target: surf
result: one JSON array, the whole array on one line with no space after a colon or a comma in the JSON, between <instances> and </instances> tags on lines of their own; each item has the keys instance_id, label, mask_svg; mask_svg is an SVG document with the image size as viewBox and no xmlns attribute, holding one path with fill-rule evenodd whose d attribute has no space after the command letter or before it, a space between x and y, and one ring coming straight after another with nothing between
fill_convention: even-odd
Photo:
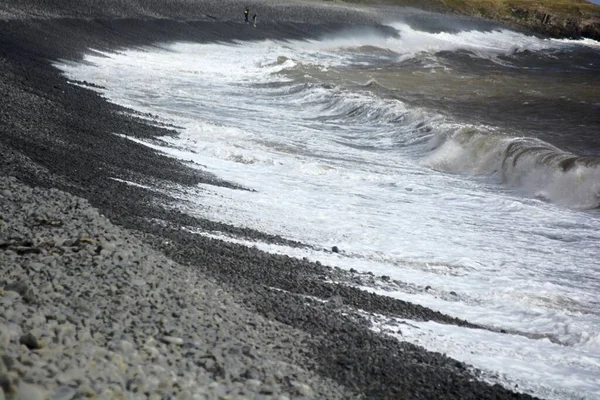
<instances>
[{"instance_id":1,"label":"surf","mask_svg":"<svg viewBox=\"0 0 600 400\"><path fill-rule=\"evenodd\" d=\"M490 64L511 79L510 71L522 69L509 59L525 50L548 57L549 52L570 45L499 31L450 31L437 33L399 25L395 32L374 30L364 37L343 31L317 39L240 41L209 43L169 43L153 49L127 49L116 53L88 54L83 63L56 63L70 80L94 82L98 91L110 101L159 117L160 121L177 127L177 134L144 144L249 190L203 185L191 189L173 188L165 192L181 212L281 236L307 245L303 249L249 241L215 232L198 233L259 248L269 252L312 260L348 271L387 276L389 280L359 281L356 286L515 333L515 341L499 333L486 336L484 346L474 349L468 342L482 339L481 333L462 328L452 332L431 324L408 328L403 339L460 357L489 372L491 381L511 387L516 382L528 392L562 399L582 397L599 390L591 375L579 371L598 371L598 315L593 312L599 274L594 245L599 239L600 221L594 214L579 211L594 207L598 169L593 157L578 155L542 139L500 125L492 126L479 122L476 113L458 115L439 105L452 99L459 103L458 86L452 87L446 99L434 85L429 92L412 92L405 84L425 85L436 77L460 79L466 70L484 74ZM528 349L519 368L489 367L494 357L513 357L525 343ZM416 45L404 49L397 43L408 38ZM487 50L484 41L496 37L496 42ZM530 377L535 377L551 376L540 384ZM557 360L549 367L543 360Z\"/></svg>"}]
</instances>

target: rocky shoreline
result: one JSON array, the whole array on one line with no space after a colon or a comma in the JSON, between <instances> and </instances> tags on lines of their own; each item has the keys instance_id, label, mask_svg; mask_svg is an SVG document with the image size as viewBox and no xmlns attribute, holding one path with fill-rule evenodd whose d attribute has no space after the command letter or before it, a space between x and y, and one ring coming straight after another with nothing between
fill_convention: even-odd
<instances>
[{"instance_id":1,"label":"rocky shoreline","mask_svg":"<svg viewBox=\"0 0 600 400\"><path fill-rule=\"evenodd\" d=\"M153 399L283 399L392 398L421 399L526 399L532 397L478 381L478 371L446 356L372 332L363 312L485 329L416 305L362 291L344 284L357 276L316 263L263 253L256 249L208 238L191 231L217 232L245 239L287 244L284 238L192 217L168 208L169 196L124 181L163 187L199 184L232 185L214 176L192 169L119 135L152 140L176 132L154 125L125 109L107 102L82 82L73 86L51 64L56 60L78 60L87 48L108 50L174 40L213 41L239 39L238 3L182 0L167 2L140 0L65 1L53 6L42 0L7 0L0 8L0 217L0 399L148 398ZM346 8L291 3L271 4L256 2L255 6L278 22L267 23L244 38L304 38L340 28L340 21L374 25L378 14Z\"/></svg>"},{"instance_id":2,"label":"rocky shoreline","mask_svg":"<svg viewBox=\"0 0 600 400\"><path fill-rule=\"evenodd\" d=\"M557 38L577 39L586 38L600 41L600 6L585 2L572 4L571 8L564 10L554 6L552 2L532 4L525 3L518 6L486 6L478 8L461 7L453 10L463 14L480 17L519 28L523 28L541 35Z\"/></svg>"},{"instance_id":3,"label":"rocky shoreline","mask_svg":"<svg viewBox=\"0 0 600 400\"><path fill-rule=\"evenodd\" d=\"M282 399L282 395L323 398L345 398L344 388L298 366L310 364L304 355L309 335L239 307L234 298L214 282L196 273L193 268L181 266L145 245L130 233L113 225L84 200L55 189L33 189L12 178L0 178L0 205L3 217L0 239L3 288L2 295L3 315L1 321L0 397L28 399L117 398L203 398L246 398Z\"/></svg>"},{"instance_id":4,"label":"rocky shoreline","mask_svg":"<svg viewBox=\"0 0 600 400\"><path fill-rule=\"evenodd\" d=\"M480 0L384 0L379 1L351 0L343 0L352 4L383 4L417 8L440 13L448 13L479 18L510 26L515 29L531 32L544 36L555 38L580 39L587 38L600 41L600 5L594 4L586 0L565 1L557 0L524 1L514 2L503 0L484 1Z\"/></svg>"}]
</instances>

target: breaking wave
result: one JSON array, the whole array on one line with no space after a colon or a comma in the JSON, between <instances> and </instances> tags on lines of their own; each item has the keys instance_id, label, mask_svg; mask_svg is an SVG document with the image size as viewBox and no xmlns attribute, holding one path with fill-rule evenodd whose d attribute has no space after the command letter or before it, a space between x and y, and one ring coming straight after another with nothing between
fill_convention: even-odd
<instances>
[{"instance_id":1,"label":"breaking wave","mask_svg":"<svg viewBox=\"0 0 600 400\"><path fill-rule=\"evenodd\" d=\"M376 31L361 29L349 30L325 37L317 42L313 42L311 47L324 51L329 51L338 49L352 50L384 56L396 55L401 60L406 60L424 53L432 54L443 52L465 51L482 58L490 58L515 54L521 52L537 52L567 49L573 46L594 46L597 42L570 40L558 40L546 39L520 33L506 29L496 29L487 31L475 30L469 30L454 32L429 32L415 28L406 23L396 22L387 25L396 33L392 35Z\"/></svg>"},{"instance_id":2,"label":"breaking wave","mask_svg":"<svg viewBox=\"0 0 600 400\"><path fill-rule=\"evenodd\" d=\"M478 125L468 126L451 123L449 118L436 113L410 106L397 99L382 98L371 92L385 89L377 80L373 79L362 85L363 91L352 91L336 85L326 86L319 84L291 84L286 90L290 103L302 104L309 109L308 114L313 119L334 125L369 126L366 130L356 129L339 138L338 143L352 147L369 148L375 151L395 151L421 160L423 164L435 170L455 174L492 177L497 182L515 189L523 195L574 209L586 210L600 208L600 160L596 157L585 157L561 149L545 141L531 137L520 137L499 133L497 129ZM302 72L307 72L305 68L296 63L295 69L300 67Z\"/></svg>"},{"instance_id":3,"label":"breaking wave","mask_svg":"<svg viewBox=\"0 0 600 400\"><path fill-rule=\"evenodd\" d=\"M512 137L496 133L486 133L474 128L461 128L450 134L439 134L430 139L431 152L426 159L426 164L433 168L444 172L494 176L501 182L520 189L526 194L542 200L577 209L592 209L600 207L600 160L593 157L583 157L567 152L536 138Z\"/></svg>"},{"instance_id":4,"label":"breaking wave","mask_svg":"<svg viewBox=\"0 0 600 400\"><path fill-rule=\"evenodd\" d=\"M485 31L429 32L414 28L404 23L389 24L398 34L390 35L373 31L345 31L308 44L311 50L325 51L328 56L319 59L311 58L309 62L279 56L277 62L293 77L293 81L302 81L308 76L322 82L332 78L337 83L317 98L318 107L313 114L315 119L343 124L364 125L376 129L368 129L340 142L350 145L368 146L378 150L388 150L392 148L420 159L429 167L444 172L476 176L489 176L527 196L574 209L600 209L600 158L585 157L563 150L541 139L504 134L476 123L471 127L451 123L452 117L410 106L394 98L411 98L400 84L391 88L372 77L361 81L361 63L371 56L379 57L388 74L383 76L390 80L396 68L407 67L407 63L416 63L406 73L428 69L431 64L445 63L444 54L466 54L503 64L508 55L515 64L525 56L525 65L535 62L535 57L560 53L576 46L591 46L589 42L545 39L503 29ZM353 66L357 68L338 68L329 74L331 66ZM430 145L425 154L421 145L428 140ZM304 104L313 102L305 98L299 101ZM404 76L402 83L412 81Z\"/></svg>"},{"instance_id":5,"label":"breaking wave","mask_svg":"<svg viewBox=\"0 0 600 400\"><path fill-rule=\"evenodd\" d=\"M460 125L449 122L449 118L436 113L409 106L397 99L383 99L369 91L381 89L380 83L373 79L362 85L364 92L357 92L339 87L310 84L290 85L286 91L290 102L304 105L312 119L337 125L368 126L369 129L362 130L358 128L340 138L338 143L353 147L370 148L376 151L395 151L418 159L432 169L448 173L476 176L490 176L499 183L514 188L523 195L570 208L586 210L600 208L600 160L596 157L585 157L561 149L545 141L531 137L518 137L500 133L495 129L479 125L471 126Z\"/></svg>"}]
</instances>

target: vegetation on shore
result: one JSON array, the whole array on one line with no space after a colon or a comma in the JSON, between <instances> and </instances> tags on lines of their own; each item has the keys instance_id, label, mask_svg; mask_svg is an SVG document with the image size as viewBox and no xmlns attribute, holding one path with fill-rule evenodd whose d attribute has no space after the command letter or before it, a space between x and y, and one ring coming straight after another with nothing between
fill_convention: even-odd
<instances>
[{"instance_id":1,"label":"vegetation on shore","mask_svg":"<svg viewBox=\"0 0 600 400\"><path fill-rule=\"evenodd\" d=\"M552 37L569 38L575 39L585 37L600 40L600 6L591 3L586 0L373 0L346 0L355 2L405 5L439 11L449 11L465 15L476 16L517 27L529 29L534 32Z\"/></svg>"},{"instance_id":2,"label":"vegetation on shore","mask_svg":"<svg viewBox=\"0 0 600 400\"><path fill-rule=\"evenodd\" d=\"M535 32L554 37L578 38L585 37L600 40L600 6L591 3L586 0L441 0L444 4L453 11L469 15L477 15L492 20L530 29Z\"/></svg>"}]
</instances>

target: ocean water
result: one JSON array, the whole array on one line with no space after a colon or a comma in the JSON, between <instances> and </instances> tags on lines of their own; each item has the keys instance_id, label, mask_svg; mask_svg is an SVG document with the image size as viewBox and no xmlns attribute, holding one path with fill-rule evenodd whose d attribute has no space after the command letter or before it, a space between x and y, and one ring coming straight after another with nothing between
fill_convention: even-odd
<instances>
[{"instance_id":1,"label":"ocean water","mask_svg":"<svg viewBox=\"0 0 600 400\"><path fill-rule=\"evenodd\" d=\"M309 40L226 41L215 43L166 43L149 48L103 53L91 49L82 63L56 62L68 79L93 82L108 100L155 116L178 127L178 136L145 144L253 191L244 191L205 185L171 192L184 212L305 242L310 247L300 249L227 237L219 232L199 233L281 254L321 261L327 265L390 276L406 285L362 288L415 303L473 322L508 331L504 333L373 316L373 329L448 355L483 370L485 380L549 399L600 399L600 299L600 42L543 39L504 29L474 30L423 29L407 20L389 22L386 29L351 28ZM388 328L399 321L401 333L392 333ZM341 249L339 254L328 251L334 245Z\"/></svg>"}]
</instances>

